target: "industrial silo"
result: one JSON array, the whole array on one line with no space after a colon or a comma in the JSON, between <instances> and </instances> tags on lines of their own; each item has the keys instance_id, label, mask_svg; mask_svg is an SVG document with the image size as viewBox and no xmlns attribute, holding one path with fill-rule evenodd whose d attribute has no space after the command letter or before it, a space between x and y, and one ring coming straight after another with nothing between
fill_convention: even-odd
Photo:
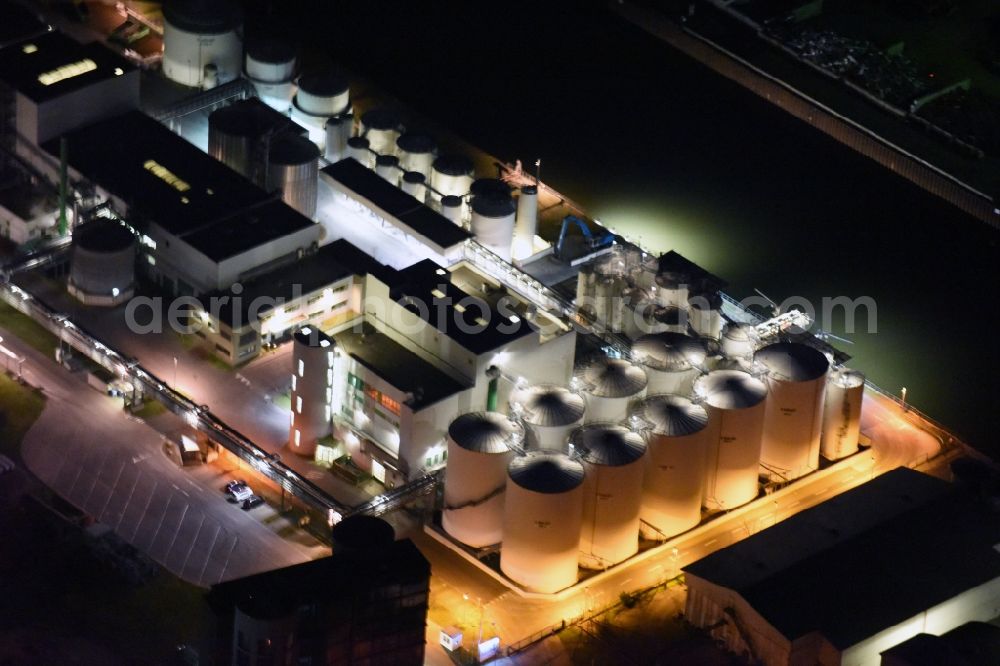
<instances>
[{"instance_id":1,"label":"industrial silo","mask_svg":"<svg viewBox=\"0 0 1000 666\"><path fill-rule=\"evenodd\" d=\"M721 312L722 296L717 292L703 292L690 295L688 300L690 324L696 333L701 336L715 340L721 339L723 325Z\"/></svg>"},{"instance_id":2,"label":"industrial silo","mask_svg":"<svg viewBox=\"0 0 1000 666\"><path fill-rule=\"evenodd\" d=\"M332 373L336 347L334 341L314 326L304 326L293 333L291 403L291 424L289 434L289 449L297 454L310 457L314 457L318 440L329 435L331 431Z\"/></svg>"},{"instance_id":3,"label":"industrial silo","mask_svg":"<svg viewBox=\"0 0 1000 666\"><path fill-rule=\"evenodd\" d=\"M296 52L293 44L278 39L268 38L253 41L248 44L244 63L246 77L253 85L260 99L273 108L284 113L289 111L293 94L293 83L296 65Z\"/></svg>"},{"instance_id":4,"label":"industrial silo","mask_svg":"<svg viewBox=\"0 0 1000 666\"><path fill-rule=\"evenodd\" d=\"M426 199L426 195L425 178L424 174L418 171L406 171L402 176L400 186L403 191L416 198L419 202L424 203Z\"/></svg>"},{"instance_id":5,"label":"industrial silo","mask_svg":"<svg viewBox=\"0 0 1000 666\"><path fill-rule=\"evenodd\" d=\"M685 274L670 271L657 272L655 278L657 303L662 306L672 306L680 308L687 308L689 291L688 286L690 280Z\"/></svg>"},{"instance_id":6,"label":"industrial silo","mask_svg":"<svg viewBox=\"0 0 1000 666\"><path fill-rule=\"evenodd\" d=\"M701 509L704 491L709 429L707 409L683 396L661 394L647 397L633 408L630 419L631 426L645 436L649 454L644 482L641 518L668 537L681 533L698 525L701 519Z\"/></svg>"},{"instance_id":7,"label":"industrial silo","mask_svg":"<svg viewBox=\"0 0 1000 666\"><path fill-rule=\"evenodd\" d=\"M348 113L328 118L324 124L326 135L325 158L333 164L347 157L347 144L352 135L353 127L353 116Z\"/></svg>"},{"instance_id":8,"label":"industrial silo","mask_svg":"<svg viewBox=\"0 0 1000 666\"><path fill-rule=\"evenodd\" d=\"M232 0L168 0L162 4L163 22L163 48L162 69L166 77L182 85L201 88L228 82L239 77L242 66L243 49L240 33L242 22L242 14L238 4Z\"/></svg>"},{"instance_id":9,"label":"industrial silo","mask_svg":"<svg viewBox=\"0 0 1000 666\"><path fill-rule=\"evenodd\" d=\"M368 139L372 150L378 155L396 155L396 141L400 134L400 120L397 114L389 108L377 107L364 112L361 116L361 135Z\"/></svg>"},{"instance_id":10,"label":"industrial silo","mask_svg":"<svg viewBox=\"0 0 1000 666\"><path fill-rule=\"evenodd\" d=\"M399 185L401 172L399 168L399 159L395 155L385 154L378 154L375 158L375 173L396 187Z\"/></svg>"},{"instance_id":11,"label":"industrial silo","mask_svg":"<svg viewBox=\"0 0 1000 666\"><path fill-rule=\"evenodd\" d=\"M440 199L440 211L443 216L458 226L463 226L463 200L460 196L454 195L446 195Z\"/></svg>"},{"instance_id":12,"label":"industrial silo","mask_svg":"<svg viewBox=\"0 0 1000 666\"><path fill-rule=\"evenodd\" d=\"M370 169L374 167L374 162L375 158L374 153L370 150L368 140L360 136L349 137L347 141L346 157L354 159L364 166Z\"/></svg>"},{"instance_id":13,"label":"industrial silo","mask_svg":"<svg viewBox=\"0 0 1000 666\"><path fill-rule=\"evenodd\" d=\"M656 281L656 277L659 272L659 260L657 256L653 255L646 255L641 258L639 265L634 269L633 280L638 288L649 294L655 294Z\"/></svg>"},{"instance_id":14,"label":"industrial silo","mask_svg":"<svg viewBox=\"0 0 1000 666\"><path fill-rule=\"evenodd\" d=\"M641 336L632 344L632 358L645 368L648 380L647 394L668 393L686 395L690 393L695 381L701 373L699 369L706 357L705 349L697 339L677 332L663 332Z\"/></svg>"},{"instance_id":15,"label":"industrial silo","mask_svg":"<svg viewBox=\"0 0 1000 666\"><path fill-rule=\"evenodd\" d=\"M214 158L246 177L252 179L257 139L261 129L251 108L245 104L237 103L217 109L210 114L208 120L208 153Z\"/></svg>"},{"instance_id":16,"label":"industrial silo","mask_svg":"<svg viewBox=\"0 0 1000 666\"><path fill-rule=\"evenodd\" d=\"M515 204L509 192L495 191L490 190L474 196L472 202L471 231L477 241L507 262L511 260L511 250L515 220Z\"/></svg>"},{"instance_id":17,"label":"industrial silo","mask_svg":"<svg viewBox=\"0 0 1000 666\"><path fill-rule=\"evenodd\" d=\"M574 303L578 309L589 313L593 313L594 309L593 301L595 293L595 285L596 275L594 271L594 265L591 263L586 263L581 266L577 274L576 297Z\"/></svg>"},{"instance_id":18,"label":"industrial silo","mask_svg":"<svg viewBox=\"0 0 1000 666\"><path fill-rule=\"evenodd\" d=\"M584 468L582 527L580 541L580 564L586 568L602 568L619 563L637 553L640 522L640 512L645 464L646 444L641 436L621 424L595 423L576 429L569 439Z\"/></svg>"},{"instance_id":19,"label":"industrial silo","mask_svg":"<svg viewBox=\"0 0 1000 666\"><path fill-rule=\"evenodd\" d=\"M571 431L582 423L585 411L585 403L582 396L564 387L548 384L541 384L532 386L519 387L512 391L509 400L512 412L520 416L528 427L527 440L531 448L555 451L563 451L567 449L568 437Z\"/></svg>"},{"instance_id":20,"label":"industrial silo","mask_svg":"<svg viewBox=\"0 0 1000 666\"><path fill-rule=\"evenodd\" d=\"M629 404L644 394L647 384L647 378L643 368L625 359L616 359L605 356L600 356L592 361L583 372L581 390L586 402L585 422L614 422L622 420L628 415Z\"/></svg>"},{"instance_id":21,"label":"industrial silo","mask_svg":"<svg viewBox=\"0 0 1000 666\"><path fill-rule=\"evenodd\" d=\"M502 537L504 506L504 494L507 476L507 467L514 452L524 446L524 428L519 422L497 412L479 412L461 415L449 425L447 441L448 454L444 490L444 507L442 515L442 524L446 532L459 541L473 548L478 548L498 543Z\"/></svg>"},{"instance_id":22,"label":"industrial silo","mask_svg":"<svg viewBox=\"0 0 1000 666\"><path fill-rule=\"evenodd\" d=\"M749 374L738 370L716 370L697 380L694 392L702 399L709 418L707 439L704 505L710 509L730 510L753 500L758 495L758 476L767 390L766 385Z\"/></svg>"},{"instance_id":23,"label":"industrial silo","mask_svg":"<svg viewBox=\"0 0 1000 666\"><path fill-rule=\"evenodd\" d=\"M864 375L858 371L843 367L830 372L827 384L823 416L823 424L821 442L821 454L829 460L836 460L855 453L858 449L861 415L864 391Z\"/></svg>"},{"instance_id":24,"label":"industrial silo","mask_svg":"<svg viewBox=\"0 0 1000 666\"><path fill-rule=\"evenodd\" d=\"M473 180L474 166L472 160L463 154L441 154L433 162L430 176L432 188L437 192L437 197L452 195L462 197L469 193Z\"/></svg>"},{"instance_id":25,"label":"industrial silo","mask_svg":"<svg viewBox=\"0 0 1000 666\"><path fill-rule=\"evenodd\" d=\"M501 571L515 582L532 592L553 593L575 584L577 579L582 518L584 469L582 464L560 453L538 451L514 458L508 468L500 564Z\"/></svg>"},{"instance_id":26,"label":"industrial silo","mask_svg":"<svg viewBox=\"0 0 1000 666\"><path fill-rule=\"evenodd\" d=\"M534 239L537 233L538 199L537 187L531 185L521 186L517 200L517 208L512 253L513 259L520 260L530 257L534 251Z\"/></svg>"},{"instance_id":27,"label":"industrial silo","mask_svg":"<svg viewBox=\"0 0 1000 666\"><path fill-rule=\"evenodd\" d=\"M658 305L653 312L654 328L653 333L664 332L670 332L684 334L688 333L688 314L685 309L672 305Z\"/></svg>"},{"instance_id":28,"label":"industrial silo","mask_svg":"<svg viewBox=\"0 0 1000 666\"><path fill-rule=\"evenodd\" d=\"M98 219L76 227L73 234L68 292L82 302L91 305L115 306L131 298L134 293L135 279L136 238L126 227L114 220Z\"/></svg>"},{"instance_id":29,"label":"industrial silo","mask_svg":"<svg viewBox=\"0 0 1000 666\"><path fill-rule=\"evenodd\" d=\"M312 218L316 211L317 199L319 150L313 142L303 136L289 132L284 132L273 137L270 142L267 171L266 187L268 191L281 191L283 201L307 217Z\"/></svg>"},{"instance_id":30,"label":"industrial silo","mask_svg":"<svg viewBox=\"0 0 1000 666\"><path fill-rule=\"evenodd\" d=\"M406 131L396 139L396 153L400 159L400 165L404 170L421 173L426 179L430 177L436 146L434 139L425 133L412 131Z\"/></svg>"},{"instance_id":31,"label":"industrial silo","mask_svg":"<svg viewBox=\"0 0 1000 666\"><path fill-rule=\"evenodd\" d=\"M291 117L309 131L309 138L321 148L325 150L326 136L326 124L329 118L344 115L350 109L350 90L348 80L330 67L316 71L304 74L298 78L298 89L293 99Z\"/></svg>"},{"instance_id":32,"label":"industrial silo","mask_svg":"<svg viewBox=\"0 0 1000 666\"><path fill-rule=\"evenodd\" d=\"M754 354L754 362L764 369L769 393L765 414L761 453L761 464L773 479L780 480L794 479L818 468L826 379L829 363L825 355L817 349L800 343L779 342L765 346Z\"/></svg>"},{"instance_id":33,"label":"industrial silo","mask_svg":"<svg viewBox=\"0 0 1000 666\"><path fill-rule=\"evenodd\" d=\"M753 325L746 323L729 322L722 328L721 347L722 354L728 358L736 358L747 359L751 358L756 347L757 341L756 329Z\"/></svg>"}]
</instances>

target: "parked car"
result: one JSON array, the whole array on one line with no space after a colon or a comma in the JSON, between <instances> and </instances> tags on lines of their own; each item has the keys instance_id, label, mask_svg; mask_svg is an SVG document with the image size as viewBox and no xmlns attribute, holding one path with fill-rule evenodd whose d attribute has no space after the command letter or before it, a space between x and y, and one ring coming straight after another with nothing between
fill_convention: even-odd
<instances>
[{"instance_id":1,"label":"parked car","mask_svg":"<svg viewBox=\"0 0 1000 666\"><path fill-rule=\"evenodd\" d=\"M264 499L257 495L251 495L248 499L243 500L242 507L243 510L250 510L264 504Z\"/></svg>"},{"instance_id":2,"label":"parked car","mask_svg":"<svg viewBox=\"0 0 1000 666\"><path fill-rule=\"evenodd\" d=\"M250 498L253 496L253 491L247 484L240 484L232 487L228 492L237 502L241 502Z\"/></svg>"},{"instance_id":3,"label":"parked car","mask_svg":"<svg viewBox=\"0 0 1000 666\"><path fill-rule=\"evenodd\" d=\"M234 479L229 481L224 488L224 492L228 493L232 492L232 489L238 486L244 486L248 484L243 480Z\"/></svg>"}]
</instances>

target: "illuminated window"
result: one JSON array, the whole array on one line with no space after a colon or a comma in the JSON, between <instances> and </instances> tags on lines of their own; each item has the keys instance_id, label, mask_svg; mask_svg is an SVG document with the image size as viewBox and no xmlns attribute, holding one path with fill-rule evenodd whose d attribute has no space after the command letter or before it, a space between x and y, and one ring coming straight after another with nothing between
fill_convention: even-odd
<instances>
[{"instance_id":1,"label":"illuminated window","mask_svg":"<svg viewBox=\"0 0 1000 666\"><path fill-rule=\"evenodd\" d=\"M25 54L30 54L34 53L38 51L38 47L34 44L27 44L22 47L22 52Z\"/></svg>"},{"instance_id":2,"label":"illuminated window","mask_svg":"<svg viewBox=\"0 0 1000 666\"><path fill-rule=\"evenodd\" d=\"M394 400L388 396L381 394L380 397L380 404L390 411L395 415L399 415L400 411L400 404L398 401Z\"/></svg>"},{"instance_id":3,"label":"illuminated window","mask_svg":"<svg viewBox=\"0 0 1000 666\"><path fill-rule=\"evenodd\" d=\"M151 265L156 265L156 260L154 256L150 255L146 255L148 263Z\"/></svg>"},{"instance_id":4,"label":"illuminated window","mask_svg":"<svg viewBox=\"0 0 1000 666\"><path fill-rule=\"evenodd\" d=\"M300 432L297 428L294 433L294 443L296 447L300 446Z\"/></svg>"},{"instance_id":5,"label":"illuminated window","mask_svg":"<svg viewBox=\"0 0 1000 666\"><path fill-rule=\"evenodd\" d=\"M328 369L327 374L327 386L332 386L333 384L333 371Z\"/></svg>"},{"instance_id":6,"label":"illuminated window","mask_svg":"<svg viewBox=\"0 0 1000 666\"><path fill-rule=\"evenodd\" d=\"M298 362L298 373L299 377L303 377L304 375L304 361L300 359Z\"/></svg>"},{"instance_id":7,"label":"illuminated window","mask_svg":"<svg viewBox=\"0 0 1000 666\"><path fill-rule=\"evenodd\" d=\"M325 421L329 421L331 417L331 410L329 405L328 404L325 408Z\"/></svg>"},{"instance_id":8,"label":"illuminated window","mask_svg":"<svg viewBox=\"0 0 1000 666\"><path fill-rule=\"evenodd\" d=\"M300 395L296 400L296 410L300 415L302 412L302 399Z\"/></svg>"},{"instance_id":9,"label":"illuminated window","mask_svg":"<svg viewBox=\"0 0 1000 666\"><path fill-rule=\"evenodd\" d=\"M293 391L296 390L297 382L297 377L293 372L291 379L291 387Z\"/></svg>"}]
</instances>

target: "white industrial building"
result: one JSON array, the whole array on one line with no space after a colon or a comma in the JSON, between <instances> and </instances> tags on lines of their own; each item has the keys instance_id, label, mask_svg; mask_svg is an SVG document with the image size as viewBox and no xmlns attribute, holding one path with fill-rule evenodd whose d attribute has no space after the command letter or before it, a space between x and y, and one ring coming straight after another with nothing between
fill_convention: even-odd
<instances>
[{"instance_id":1,"label":"white industrial building","mask_svg":"<svg viewBox=\"0 0 1000 666\"><path fill-rule=\"evenodd\" d=\"M921 633L941 635L971 621L988 621L1000 616L1000 525L993 510L976 494L907 468L898 468L683 568L688 588L685 616L692 623L707 630L731 651L768 666L879 666L881 653Z\"/></svg>"}]
</instances>

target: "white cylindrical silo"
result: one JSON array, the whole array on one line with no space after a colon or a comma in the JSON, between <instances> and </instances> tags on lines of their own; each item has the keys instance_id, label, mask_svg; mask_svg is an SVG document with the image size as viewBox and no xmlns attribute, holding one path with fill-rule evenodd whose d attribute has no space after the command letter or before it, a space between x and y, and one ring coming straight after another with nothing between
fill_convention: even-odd
<instances>
[{"instance_id":1,"label":"white cylindrical silo","mask_svg":"<svg viewBox=\"0 0 1000 666\"><path fill-rule=\"evenodd\" d=\"M646 375L641 367L625 359L615 359L604 356L600 356L591 362L583 372L581 391L586 401L585 423L596 422L619 422L627 417L630 403L644 395L647 383Z\"/></svg>"},{"instance_id":2,"label":"white cylindrical silo","mask_svg":"<svg viewBox=\"0 0 1000 666\"><path fill-rule=\"evenodd\" d=\"M682 395L690 394L695 381L701 374L699 368L704 362L706 355L705 349L697 339L680 333L672 332L664 332L641 336L632 344L632 356L635 361L644 367L648 379L647 394L670 393Z\"/></svg>"},{"instance_id":3,"label":"white cylindrical silo","mask_svg":"<svg viewBox=\"0 0 1000 666\"><path fill-rule=\"evenodd\" d=\"M419 202L424 203L426 195L425 178L424 174L417 171L406 171L403 175L401 181L400 186L403 191L416 198Z\"/></svg>"},{"instance_id":4,"label":"white cylindrical silo","mask_svg":"<svg viewBox=\"0 0 1000 666\"><path fill-rule=\"evenodd\" d=\"M461 197L454 195L447 195L440 200L440 211L443 216L454 223L458 226L463 226L463 201Z\"/></svg>"},{"instance_id":5,"label":"white cylindrical silo","mask_svg":"<svg viewBox=\"0 0 1000 666\"><path fill-rule=\"evenodd\" d=\"M722 298L718 292L705 292L690 295L688 300L690 324L695 331L700 336L716 340L721 338L723 325L721 311Z\"/></svg>"},{"instance_id":6,"label":"white cylindrical silo","mask_svg":"<svg viewBox=\"0 0 1000 666\"><path fill-rule=\"evenodd\" d=\"M514 388L509 399L511 411L521 417L528 428L527 439L530 448L563 452L567 450L568 436L573 429L582 424L585 411L585 401L580 395L564 387L548 384Z\"/></svg>"},{"instance_id":7,"label":"white cylindrical silo","mask_svg":"<svg viewBox=\"0 0 1000 666\"><path fill-rule=\"evenodd\" d=\"M659 260L657 256L653 255L648 255L642 257L639 265L634 272L633 279L637 287L647 294L654 293L654 289L656 285L656 277L659 271Z\"/></svg>"},{"instance_id":8,"label":"white cylindrical silo","mask_svg":"<svg viewBox=\"0 0 1000 666\"><path fill-rule=\"evenodd\" d=\"M331 433L331 411L335 342L316 327L306 326L297 330L293 335L291 407L291 421L288 446L296 454L314 457L318 440Z\"/></svg>"},{"instance_id":9,"label":"white cylindrical silo","mask_svg":"<svg viewBox=\"0 0 1000 666\"><path fill-rule=\"evenodd\" d=\"M753 325L746 323L729 322L723 327L721 341L721 353L728 358L743 359L750 359L756 347L757 341L756 329Z\"/></svg>"},{"instance_id":10,"label":"white cylindrical silo","mask_svg":"<svg viewBox=\"0 0 1000 666\"><path fill-rule=\"evenodd\" d=\"M347 143L351 137L353 126L353 115L345 114L328 118L325 124L326 135L325 158L332 163L339 161L347 156Z\"/></svg>"},{"instance_id":11,"label":"white cylindrical silo","mask_svg":"<svg viewBox=\"0 0 1000 666\"><path fill-rule=\"evenodd\" d=\"M644 479L641 518L668 537L679 534L700 524L705 481L706 459L708 444L708 414L705 408L682 396L661 394L647 397L633 408L630 419L631 426L643 434L647 443L649 459Z\"/></svg>"},{"instance_id":12,"label":"white cylindrical silo","mask_svg":"<svg viewBox=\"0 0 1000 666\"><path fill-rule=\"evenodd\" d=\"M436 198L450 195L462 197L469 193L473 180L474 166L472 160L465 155L457 154L443 154L433 160L431 172L431 186L436 192Z\"/></svg>"},{"instance_id":13,"label":"white cylindrical silo","mask_svg":"<svg viewBox=\"0 0 1000 666\"><path fill-rule=\"evenodd\" d=\"M789 480L818 469L823 406L829 362L822 352L805 344L789 342L779 342L765 346L754 354L754 363L764 369L769 393L765 417L760 463L773 480Z\"/></svg>"},{"instance_id":14,"label":"white cylindrical silo","mask_svg":"<svg viewBox=\"0 0 1000 666\"><path fill-rule=\"evenodd\" d=\"M687 307L689 293L688 284L690 280L686 275L671 271L658 272L655 278L657 303L662 306L673 306L683 309Z\"/></svg>"},{"instance_id":15,"label":"white cylindrical silo","mask_svg":"<svg viewBox=\"0 0 1000 666\"><path fill-rule=\"evenodd\" d=\"M244 64L246 77L253 85L260 99L273 108L284 113L289 111L293 94L293 81L296 65L296 53L293 45L282 40L274 39L261 39L248 44Z\"/></svg>"},{"instance_id":16,"label":"white cylindrical silo","mask_svg":"<svg viewBox=\"0 0 1000 666\"><path fill-rule=\"evenodd\" d=\"M420 173L426 178L430 177L436 149L436 144L433 138L421 132L408 131L396 138L396 153L400 159L400 166L405 170Z\"/></svg>"},{"instance_id":17,"label":"white cylindrical silo","mask_svg":"<svg viewBox=\"0 0 1000 666\"><path fill-rule=\"evenodd\" d=\"M515 458L508 467L500 564L501 571L515 582L532 592L553 593L575 584L577 580L582 518L584 469L582 464L560 453L538 451Z\"/></svg>"},{"instance_id":18,"label":"white cylindrical silo","mask_svg":"<svg viewBox=\"0 0 1000 666\"><path fill-rule=\"evenodd\" d=\"M479 548L498 543L502 537L505 491L508 465L515 450L523 448L524 430L520 423L496 412L480 412L461 415L450 424L447 438L448 458L444 487L444 506L442 514L442 526L448 534L470 547Z\"/></svg>"},{"instance_id":19,"label":"white cylindrical silo","mask_svg":"<svg viewBox=\"0 0 1000 666\"><path fill-rule=\"evenodd\" d=\"M364 166L370 169L374 168L375 162L375 154L370 150L367 138L359 136L355 136L348 139L346 156L354 159Z\"/></svg>"},{"instance_id":20,"label":"white cylindrical silo","mask_svg":"<svg viewBox=\"0 0 1000 666\"><path fill-rule=\"evenodd\" d=\"M594 282L595 278L594 267L592 263L582 265L577 275L576 296L574 303L578 309L589 314L593 314L594 308L593 300L594 294Z\"/></svg>"},{"instance_id":21,"label":"white cylindrical silo","mask_svg":"<svg viewBox=\"0 0 1000 666\"><path fill-rule=\"evenodd\" d=\"M386 108L373 108L361 114L361 135L368 139L372 150L378 155L396 155L396 141L400 134L400 121L395 112Z\"/></svg>"},{"instance_id":22,"label":"white cylindrical silo","mask_svg":"<svg viewBox=\"0 0 1000 666\"><path fill-rule=\"evenodd\" d=\"M348 80L331 68L301 75L298 80L298 89L293 99L291 117L296 122L308 130L310 138L321 150L325 150L326 136L326 124L329 118L347 114L350 107L350 92Z\"/></svg>"},{"instance_id":23,"label":"white cylindrical silo","mask_svg":"<svg viewBox=\"0 0 1000 666\"><path fill-rule=\"evenodd\" d=\"M400 160L394 155L378 154L375 159L375 173L395 186L399 185L401 172L398 165Z\"/></svg>"},{"instance_id":24,"label":"white cylindrical silo","mask_svg":"<svg viewBox=\"0 0 1000 666\"><path fill-rule=\"evenodd\" d=\"M710 509L729 510L747 503L757 497L759 468L767 389L764 383L745 372L734 370L716 370L696 381L695 393L702 398L709 418L707 439L704 506Z\"/></svg>"},{"instance_id":25,"label":"white cylindrical silo","mask_svg":"<svg viewBox=\"0 0 1000 666\"><path fill-rule=\"evenodd\" d=\"M638 552L638 544L646 446L642 437L623 425L608 423L595 423L576 429L569 439L585 470L583 489L583 516L580 543L580 564L586 568L604 568L622 561Z\"/></svg>"},{"instance_id":26,"label":"white cylindrical silo","mask_svg":"<svg viewBox=\"0 0 1000 666\"><path fill-rule=\"evenodd\" d=\"M860 432L860 423L864 392L864 374L848 368L839 368L830 374L827 384L823 416L823 425L821 441L821 454L829 460L836 460L857 452Z\"/></svg>"},{"instance_id":27,"label":"white cylindrical silo","mask_svg":"<svg viewBox=\"0 0 1000 666\"><path fill-rule=\"evenodd\" d=\"M116 221L99 218L76 227L73 232L71 261L67 289L77 299L89 305L116 306L132 298L135 288L135 270L137 239L131 229Z\"/></svg>"},{"instance_id":28,"label":"white cylindrical silo","mask_svg":"<svg viewBox=\"0 0 1000 666\"><path fill-rule=\"evenodd\" d=\"M496 254L507 263L511 260L511 249L515 223L515 205L509 193L493 191L475 195L472 202L471 231L478 242Z\"/></svg>"},{"instance_id":29,"label":"white cylindrical silo","mask_svg":"<svg viewBox=\"0 0 1000 666\"><path fill-rule=\"evenodd\" d=\"M652 314L655 322L654 327L654 332L671 332L685 334L688 332L688 314L686 310L676 306L671 305L667 306L658 305Z\"/></svg>"},{"instance_id":30,"label":"white cylindrical silo","mask_svg":"<svg viewBox=\"0 0 1000 666\"><path fill-rule=\"evenodd\" d=\"M216 85L231 81L239 77L242 67L243 48L240 33L242 22L242 14L238 5L231 0L219 0L215 2L207 2L203 0L169 0L162 5L163 21L163 52L162 67L164 75L169 79L186 86L201 88L205 86L206 72L210 72Z\"/></svg>"},{"instance_id":31,"label":"white cylindrical silo","mask_svg":"<svg viewBox=\"0 0 1000 666\"><path fill-rule=\"evenodd\" d=\"M537 222L538 200L537 188L531 184L520 188L517 204L517 209L512 252L513 259L520 260L530 257L534 251L534 238L537 232Z\"/></svg>"}]
</instances>

